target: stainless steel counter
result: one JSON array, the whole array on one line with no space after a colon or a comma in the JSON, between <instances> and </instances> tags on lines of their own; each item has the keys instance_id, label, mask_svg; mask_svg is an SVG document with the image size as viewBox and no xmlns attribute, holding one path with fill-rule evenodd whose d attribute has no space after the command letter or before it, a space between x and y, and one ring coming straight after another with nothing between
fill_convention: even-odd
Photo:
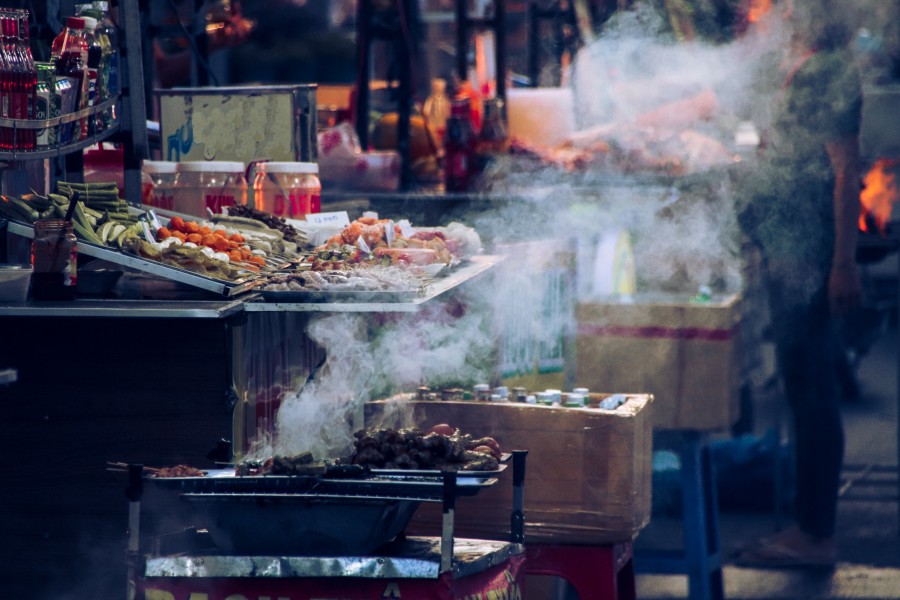
<instances>
[{"instance_id":1,"label":"stainless steel counter","mask_svg":"<svg viewBox=\"0 0 900 600\"><path fill-rule=\"evenodd\" d=\"M266 302L259 293L249 292L238 296L216 300L139 300L117 299L77 299L73 301L48 302L0 303L0 317L68 317L221 319L245 312L416 312L425 304L438 298L463 284L478 278L503 260L502 256L482 255L474 257L448 275L435 280L424 289L424 293L406 301L390 302L355 302L348 293L346 301L295 303Z\"/></svg>"},{"instance_id":2,"label":"stainless steel counter","mask_svg":"<svg viewBox=\"0 0 900 600\"><path fill-rule=\"evenodd\" d=\"M6 303L0 304L0 317L10 316L17 317L91 317L114 318L192 318L219 319L229 317L242 311L244 305L242 301L234 299L218 301L172 301L97 299L79 299L67 302L44 302Z\"/></svg>"}]
</instances>

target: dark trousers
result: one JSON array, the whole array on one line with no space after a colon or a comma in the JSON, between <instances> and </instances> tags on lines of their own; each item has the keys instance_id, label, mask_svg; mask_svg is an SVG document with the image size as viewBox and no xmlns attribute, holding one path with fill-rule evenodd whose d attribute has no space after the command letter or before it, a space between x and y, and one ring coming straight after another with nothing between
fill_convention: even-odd
<instances>
[{"instance_id":1,"label":"dark trousers","mask_svg":"<svg viewBox=\"0 0 900 600\"><path fill-rule=\"evenodd\" d=\"M796 466L796 495L795 518L802 531L819 538L831 537L834 532L844 447L844 437L837 382L834 367L837 339L829 309L826 289L823 283L808 301L796 303L796 295L787 291L783 280L776 279L768 282L778 364L785 394L793 413Z\"/></svg>"}]
</instances>

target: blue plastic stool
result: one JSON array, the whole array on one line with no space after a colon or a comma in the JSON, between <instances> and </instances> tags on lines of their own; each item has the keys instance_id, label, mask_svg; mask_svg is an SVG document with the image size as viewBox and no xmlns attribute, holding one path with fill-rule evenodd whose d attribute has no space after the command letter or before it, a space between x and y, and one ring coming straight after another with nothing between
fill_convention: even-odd
<instances>
[{"instance_id":1,"label":"blue plastic stool","mask_svg":"<svg viewBox=\"0 0 900 600\"><path fill-rule=\"evenodd\" d=\"M680 435L682 444L680 454L681 463L680 478L682 495L684 549L680 550L635 549L634 568L637 573L654 574L678 574L687 575L690 600L724 600L724 593L718 519L718 507L714 469L704 433L684 430Z\"/></svg>"}]
</instances>

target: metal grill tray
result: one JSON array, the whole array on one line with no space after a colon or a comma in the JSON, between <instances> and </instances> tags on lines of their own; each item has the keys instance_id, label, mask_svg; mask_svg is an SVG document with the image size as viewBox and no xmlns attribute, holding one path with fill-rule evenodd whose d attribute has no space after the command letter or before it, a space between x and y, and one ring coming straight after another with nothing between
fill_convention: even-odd
<instances>
[{"instance_id":1,"label":"metal grill tray","mask_svg":"<svg viewBox=\"0 0 900 600\"><path fill-rule=\"evenodd\" d=\"M423 289L415 290L343 290L339 289L329 290L289 291L271 290L260 289L259 293L266 302L285 303L335 303L346 302L350 303L357 302L407 302L425 294Z\"/></svg>"},{"instance_id":2,"label":"metal grill tray","mask_svg":"<svg viewBox=\"0 0 900 600\"><path fill-rule=\"evenodd\" d=\"M429 472L425 475L408 472L374 473L368 477L356 479L338 479L310 476L259 475L247 476L237 476L232 469L210 470L206 476L161 478L148 477L144 480L162 488L182 494L213 494L252 495L269 494L283 496L294 495L298 496L333 495L376 498L410 498L425 501L438 500L442 497L443 481L439 472ZM485 472L469 472L464 476L457 476L456 492L458 496L472 496L499 481Z\"/></svg>"},{"instance_id":3,"label":"metal grill tray","mask_svg":"<svg viewBox=\"0 0 900 600\"><path fill-rule=\"evenodd\" d=\"M255 275L239 280L234 281L213 278L177 267L148 259L107 247L93 244L79 238L77 245L79 253L88 256L157 276L193 287L230 297L250 290L260 285L263 281ZM33 238L34 233L33 226L11 221L8 226L10 232L28 238Z\"/></svg>"},{"instance_id":4,"label":"metal grill tray","mask_svg":"<svg viewBox=\"0 0 900 600\"><path fill-rule=\"evenodd\" d=\"M507 467L507 463L513 454L510 453L502 453L499 467L493 470L473 471L456 471L458 479L468 477L485 478L483 477L498 475L504 471ZM442 471L436 470L387 469L382 469L372 468L371 473L378 475L402 475L439 477Z\"/></svg>"}]
</instances>

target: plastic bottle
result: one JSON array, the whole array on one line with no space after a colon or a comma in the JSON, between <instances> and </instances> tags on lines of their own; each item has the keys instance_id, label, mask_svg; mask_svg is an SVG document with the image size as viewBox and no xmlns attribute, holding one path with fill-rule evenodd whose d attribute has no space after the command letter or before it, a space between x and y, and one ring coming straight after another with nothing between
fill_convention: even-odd
<instances>
[{"instance_id":1,"label":"plastic bottle","mask_svg":"<svg viewBox=\"0 0 900 600\"><path fill-rule=\"evenodd\" d=\"M88 46L84 34L85 20L78 17L69 17L66 21L66 28L55 38L51 47L51 61L55 63L57 74L69 78L75 91L74 110L79 111L87 106L89 79L87 65ZM82 130L86 130L86 122L83 126L80 122L65 126L66 135L62 136L69 142L74 142L80 140Z\"/></svg>"},{"instance_id":2,"label":"plastic bottle","mask_svg":"<svg viewBox=\"0 0 900 600\"><path fill-rule=\"evenodd\" d=\"M451 101L451 115L447 122L447 128L444 143L444 182L446 191L464 191L468 189L473 170L474 153L476 140L470 116L470 105L467 97Z\"/></svg>"},{"instance_id":3,"label":"plastic bottle","mask_svg":"<svg viewBox=\"0 0 900 600\"><path fill-rule=\"evenodd\" d=\"M103 50L102 46L94 34L98 22L94 17L84 16L85 26L85 38L88 48L87 58L88 92L86 107L92 107L97 103L100 94L99 87L99 76ZM95 128L95 120L93 115L82 122L82 137L93 135Z\"/></svg>"},{"instance_id":4,"label":"plastic bottle","mask_svg":"<svg viewBox=\"0 0 900 600\"><path fill-rule=\"evenodd\" d=\"M30 48L29 29L29 14L27 10L13 10L17 22L18 42L17 46L21 56L22 66L22 79L21 83L22 91L25 95L26 111L24 118L35 119L35 110L37 83L37 68ZM36 144L36 130L32 129L19 131L19 148L28 149L34 149Z\"/></svg>"},{"instance_id":5,"label":"plastic bottle","mask_svg":"<svg viewBox=\"0 0 900 600\"><path fill-rule=\"evenodd\" d=\"M425 101L423 107L423 115L429 128L434 132L437 137L436 141L438 146L442 146L446 130L446 124L450 114L450 101L446 93L447 84L445 79L439 78L435 78L431 80L431 93Z\"/></svg>"},{"instance_id":6,"label":"plastic bottle","mask_svg":"<svg viewBox=\"0 0 900 600\"><path fill-rule=\"evenodd\" d=\"M19 37L19 11L11 9L3 9L0 13L0 34L2 34L3 59L2 84L2 109L0 113L4 118L17 119L33 118L34 95L36 84L36 72L32 80L32 73L27 64L27 59ZM0 132L0 144L5 149L34 149L34 130L18 129L14 127L4 127Z\"/></svg>"},{"instance_id":7,"label":"plastic bottle","mask_svg":"<svg viewBox=\"0 0 900 600\"><path fill-rule=\"evenodd\" d=\"M99 12L97 33L108 40L110 56L109 56L107 89L110 95L118 94L120 90L120 80L121 72L120 65L119 34L118 29L112 19L109 12L109 2L106 0L94 0L93 5L94 9Z\"/></svg>"}]
</instances>

